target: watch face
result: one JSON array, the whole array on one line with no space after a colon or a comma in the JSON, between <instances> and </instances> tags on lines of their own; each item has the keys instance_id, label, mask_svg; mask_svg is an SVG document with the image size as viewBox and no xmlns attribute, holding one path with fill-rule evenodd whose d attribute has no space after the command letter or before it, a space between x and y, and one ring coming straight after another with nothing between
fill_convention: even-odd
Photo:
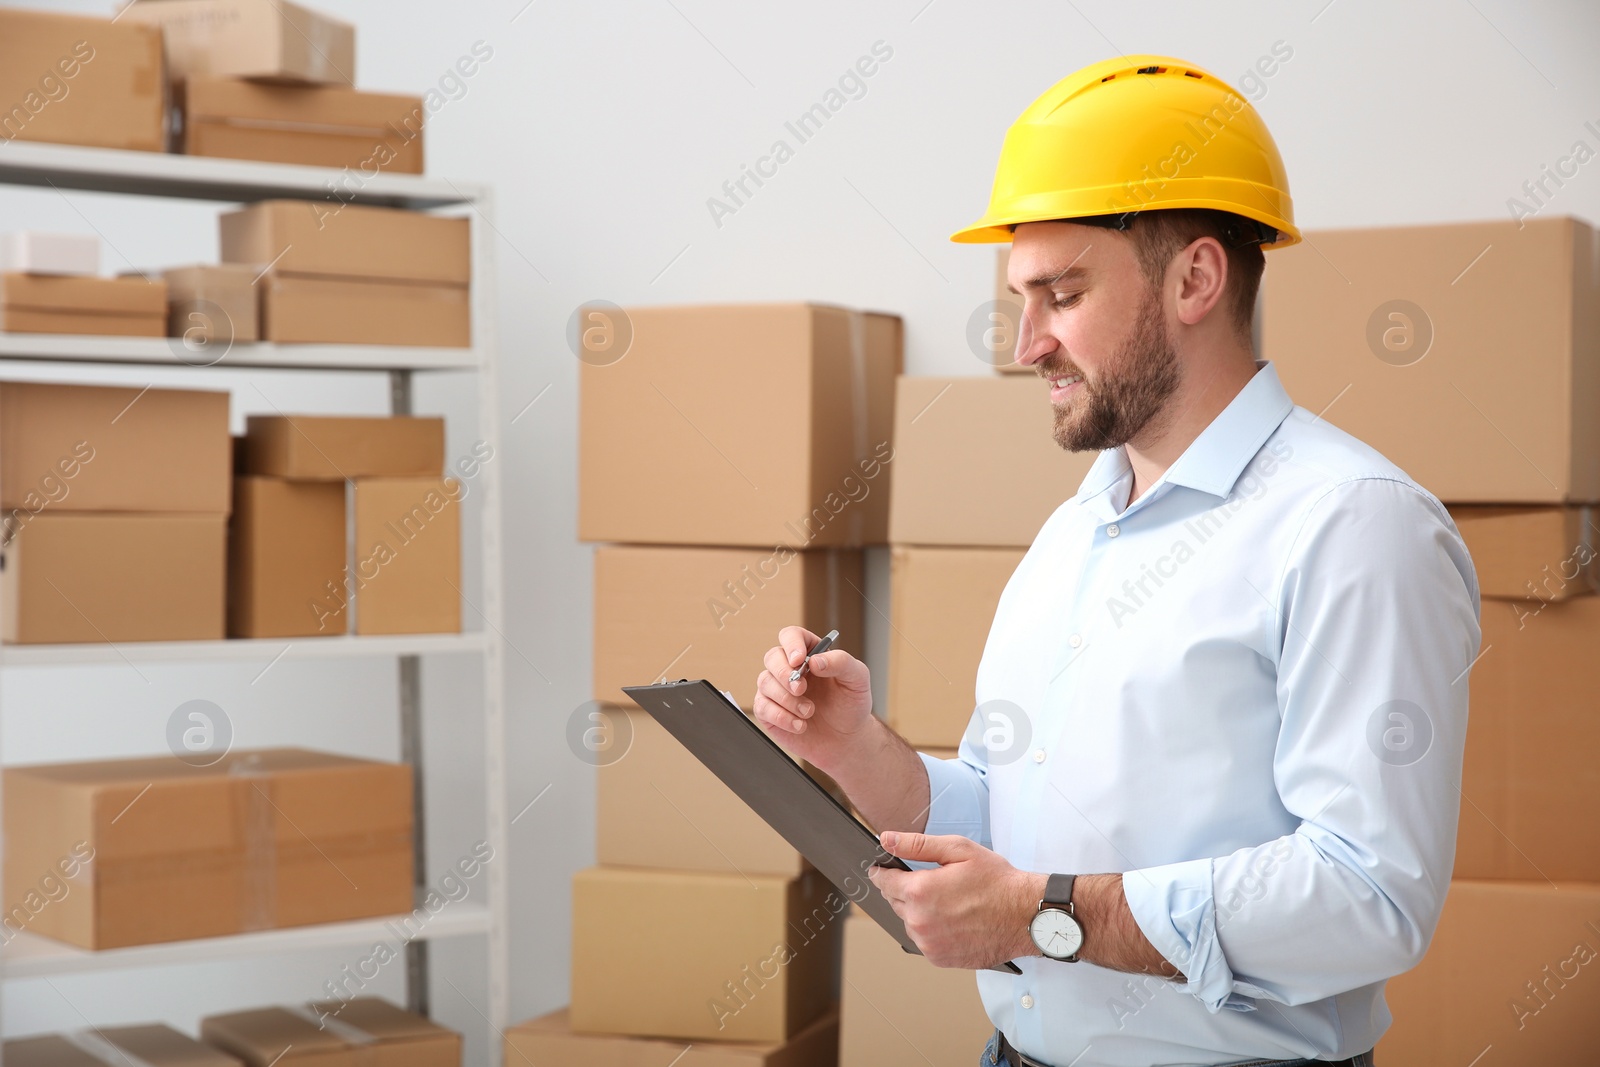
<instances>
[{"instance_id":1,"label":"watch face","mask_svg":"<svg viewBox=\"0 0 1600 1067\"><path fill-rule=\"evenodd\" d=\"M1048 958L1063 959L1075 955L1082 945L1083 935L1081 926L1067 911L1057 908L1046 908L1036 913L1030 924L1030 933L1035 944Z\"/></svg>"}]
</instances>

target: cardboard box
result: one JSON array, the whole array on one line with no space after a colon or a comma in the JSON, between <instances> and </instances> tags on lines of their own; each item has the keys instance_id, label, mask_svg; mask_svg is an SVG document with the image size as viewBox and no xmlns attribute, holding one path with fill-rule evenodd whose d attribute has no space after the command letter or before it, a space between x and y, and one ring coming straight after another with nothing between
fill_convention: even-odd
<instances>
[{"instance_id":1,"label":"cardboard box","mask_svg":"<svg viewBox=\"0 0 1600 1067\"><path fill-rule=\"evenodd\" d=\"M901 378L897 385L895 440L895 479L889 519L890 541L904 544L1027 548L1052 512L1075 494L1098 453L1067 453L1052 439L1053 414L1048 385L1034 375L1001 377Z\"/></svg>"},{"instance_id":2,"label":"cardboard box","mask_svg":"<svg viewBox=\"0 0 1600 1067\"><path fill-rule=\"evenodd\" d=\"M1600 881L1600 762L1600 715L1596 715L1593 664L1600 641L1600 597L1585 596L1557 602L1487 601L1482 605L1482 651L1470 674L1470 713L1461 790L1463 794L1454 871L1457 878Z\"/></svg>"},{"instance_id":3,"label":"cardboard box","mask_svg":"<svg viewBox=\"0 0 1600 1067\"><path fill-rule=\"evenodd\" d=\"M161 35L155 28L109 19L6 8L0 10L0 142L23 140L158 152L164 149L166 100Z\"/></svg>"},{"instance_id":4,"label":"cardboard box","mask_svg":"<svg viewBox=\"0 0 1600 1067\"><path fill-rule=\"evenodd\" d=\"M461 537L458 481L435 478L366 478L355 481L353 494L355 557L351 567L356 600L355 630L356 634L453 633L461 631Z\"/></svg>"},{"instance_id":5,"label":"cardboard box","mask_svg":"<svg viewBox=\"0 0 1600 1067\"><path fill-rule=\"evenodd\" d=\"M621 331L630 338L623 359L586 349L580 371L579 540L804 548L854 547L885 542L891 462L893 379L901 367L902 327L898 317L808 304L586 310L583 315L607 317L607 330L594 323L580 331L584 344L621 345Z\"/></svg>"},{"instance_id":6,"label":"cardboard box","mask_svg":"<svg viewBox=\"0 0 1600 1067\"><path fill-rule=\"evenodd\" d=\"M1019 549L950 548L895 545L891 551L891 623L887 722L913 745L952 746L958 745L975 708L976 673L1002 591L1025 553Z\"/></svg>"},{"instance_id":7,"label":"cardboard box","mask_svg":"<svg viewBox=\"0 0 1600 1067\"><path fill-rule=\"evenodd\" d=\"M164 282L152 282L139 277L105 278L9 273L0 275L0 329L12 332L161 337L166 335L167 290Z\"/></svg>"},{"instance_id":8,"label":"cardboard box","mask_svg":"<svg viewBox=\"0 0 1600 1067\"><path fill-rule=\"evenodd\" d=\"M247 475L236 479L229 540L228 636L244 638L339 635L349 631L349 613L328 610L329 589L343 598L346 581L346 488L342 482L298 482Z\"/></svg>"},{"instance_id":9,"label":"cardboard box","mask_svg":"<svg viewBox=\"0 0 1600 1067\"><path fill-rule=\"evenodd\" d=\"M1023 308L1023 300L1008 289L1007 274L1011 244L1002 244L996 248L996 264L994 306L991 310L993 315L989 320L989 330L985 336L990 341L988 361L992 363L996 371L1003 373L1038 374L1034 368L1019 365L1015 362L1016 346Z\"/></svg>"},{"instance_id":10,"label":"cardboard box","mask_svg":"<svg viewBox=\"0 0 1600 1067\"><path fill-rule=\"evenodd\" d=\"M264 84L227 77L192 76L175 94L183 118L176 150L192 155L260 160L349 169L364 173L423 173L423 137L424 110L421 97L360 91L347 87L306 87Z\"/></svg>"},{"instance_id":11,"label":"cardboard box","mask_svg":"<svg viewBox=\"0 0 1600 1067\"><path fill-rule=\"evenodd\" d=\"M1600 234L1580 220L1555 218L1308 233L1305 244L1274 254L1262 287L1262 354L1275 361L1284 386L1297 403L1368 443L1447 503L1551 504L1600 502Z\"/></svg>"},{"instance_id":12,"label":"cardboard box","mask_svg":"<svg viewBox=\"0 0 1600 1067\"><path fill-rule=\"evenodd\" d=\"M444 465L444 419L434 416L373 416L249 415L246 421L245 465L249 473L298 480L342 480L375 477L439 477Z\"/></svg>"},{"instance_id":13,"label":"cardboard box","mask_svg":"<svg viewBox=\"0 0 1600 1067\"><path fill-rule=\"evenodd\" d=\"M1600 564L1596 563L1600 521L1592 507L1500 507L1460 505L1449 508L1473 560L1483 598L1549 601L1593 593L1600 588Z\"/></svg>"},{"instance_id":14,"label":"cardboard box","mask_svg":"<svg viewBox=\"0 0 1600 1067\"><path fill-rule=\"evenodd\" d=\"M276 1062L284 1067L341 1067L460 1067L462 1059L462 1036L418 1014L373 996L287 1007L271 1007L207 1016L200 1021L202 1039L238 1057L250 1067L269 1067ZM350 1028L369 1039L358 1041Z\"/></svg>"},{"instance_id":15,"label":"cardboard box","mask_svg":"<svg viewBox=\"0 0 1600 1067\"><path fill-rule=\"evenodd\" d=\"M278 343L370 344L465 348L472 344L469 290L461 286L310 276L271 271L261 280L263 338Z\"/></svg>"},{"instance_id":16,"label":"cardboard box","mask_svg":"<svg viewBox=\"0 0 1600 1067\"><path fill-rule=\"evenodd\" d=\"M4 1041L2 1058L11 1067L104 1067L111 1063L149 1064L153 1067L240 1067L239 1061L222 1051L162 1024L117 1027L94 1027L69 1034L54 1034Z\"/></svg>"},{"instance_id":17,"label":"cardboard box","mask_svg":"<svg viewBox=\"0 0 1600 1067\"><path fill-rule=\"evenodd\" d=\"M354 85L355 81L355 26L286 0L146 0L125 5L119 21L159 27L164 37L169 74L174 82L193 81L197 76L224 75L298 83Z\"/></svg>"},{"instance_id":18,"label":"cardboard box","mask_svg":"<svg viewBox=\"0 0 1600 1067\"><path fill-rule=\"evenodd\" d=\"M208 766L193 766L176 756L8 767L4 770L6 923L88 949L110 948L411 912L411 768L300 749L284 748L228 752ZM68 892L46 900L40 879L64 877ZM62 864L76 859L72 875Z\"/></svg>"},{"instance_id":19,"label":"cardboard box","mask_svg":"<svg viewBox=\"0 0 1600 1067\"><path fill-rule=\"evenodd\" d=\"M168 336L183 338L198 345L254 342L260 339L260 293L255 285L256 269L245 265L224 264L220 265L199 265L168 269L162 273L168 287Z\"/></svg>"},{"instance_id":20,"label":"cardboard box","mask_svg":"<svg viewBox=\"0 0 1600 1067\"><path fill-rule=\"evenodd\" d=\"M843 911L849 903L812 869L796 878L621 868L589 868L574 875L572 973L569 1019L573 1031L718 1041L783 1042L793 1038L832 1007Z\"/></svg>"},{"instance_id":21,"label":"cardboard box","mask_svg":"<svg viewBox=\"0 0 1600 1067\"><path fill-rule=\"evenodd\" d=\"M838 628L842 647L859 649L864 629L862 559L860 551L714 548L670 546L606 545L596 549L594 560L594 698L633 707L621 688L667 679L704 677L731 691L744 709L752 710L755 680L782 626L798 624L820 634Z\"/></svg>"},{"instance_id":22,"label":"cardboard box","mask_svg":"<svg viewBox=\"0 0 1600 1067\"><path fill-rule=\"evenodd\" d=\"M17 524L0 554L0 606L5 644L108 643L221 639L224 635L226 516L219 514L47 512L30 516L18 513Z\"/></svg>"},{"instance_id":23,"label":"cardboard box","mask_svg":"<svg viewBox=\"0 0 1600 1067\"><path fill-rule=\"evenodd\" d=\"M1376 1048L1376 1063L1418 1067L1463 1067L1476 1061L1530 1067L1563 1067L1592 1062L1600 1040L1600 984L1593 973L1600 950L1600 885L1457 881L1451 883L1443 914L1425 959L1417 968L1388 982L1384 995L1395 1021Z\"/></svg>"},{"instance_id":24,"label":"cardboard box","mask_svg":"<svg viewBox=\"0 0 1600 1067\"><path fill-rule=\"evenodd\" d=\"M44 511L202 512L226 515L230 506L228 392L6 382L0 384L0 505L7 530L14 529L24 516Z\"/></svg>"},{"instance_id":25,"label":"cardboard box","mask_svg":"<svg viewBox=\"0 0 1600 1067\"><path fill-rule=\"evenodd\" d=\"M735 1042L693 1043L662 1039L574 1033L571 1029L566 1008L515 1025L506 1029L504 1062L510 1067L532 1065L582 1064L588 1067L838 1067L839 1020L837 1010L831 1010L788 1041L780 1044Z\"/></svg>"},{"instance_id":26,"label":"cardboard box","mask_svg":"<svg viewBox=\"0 0 1600 1067\"><path fill-rule=\"evenodd\" d=\"M614 714L625 716L630 741L623 757L597 767L596 860L601 865L786 876L793 877L805 870L805 859L649 714L639 709L616 708Z\"/></svg>"},{"instance_id":27,"label":"cardboard box","mask_svg":"<svg viewBox=\"0 0 1600 1067\"><path fill-rule=\"evenodd\" d=\"M313 201L280 200L261 202L220 216L221 256L223 262L272 265L274 271L291 275L320 275L356 279L422 282L466 287L471 279L469 220L395 208Z\"/></svg>"},{"instance_id":28,"label":"cardboard box","mask_svg":"<svg viewBox=\"0 0 1600 1067\"><path fill-rule=\"evenodd\" d=\"M79 276L97 276L100 268L100 238L93 234L48 233L36 231L17 231L0 234L0 272Z\"/></svg>"},{"instance_id":29,"label":"cardboard box","mask_svg":"<svg viewBox=\"0 0 1600 1067\"><path fill-rule=\"evenodd\" d=\"M843 984L841 1010L840 1067L878 1067L885 1064L928 1064L932 1067L967 1067L976 1061L994 1028L987 1016L971 971L936 968L923 958L907 953L865 914L852 910L844 925Z\"/></svg>"}]
</instances>

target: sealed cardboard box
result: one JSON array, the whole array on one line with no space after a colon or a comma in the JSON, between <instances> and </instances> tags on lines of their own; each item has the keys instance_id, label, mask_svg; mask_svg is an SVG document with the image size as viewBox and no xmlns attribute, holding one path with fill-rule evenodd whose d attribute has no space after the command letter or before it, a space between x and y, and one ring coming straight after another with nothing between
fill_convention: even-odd
<instances>
[{"instance_id":1,"label":"sealed cardboard box","mask_svg":"<svg viewBox=\"0 0 1600 1067\"><path fill-rule=\"evenodd\" d=\"M118 20L158 27L163 34L170 77L177 83L207 75L222 75L297 83L354 85L355 78L355 26L287 0L136 0L123 8Z\"/></svg>"},{"instance_id":2,"label":"sealed cardboard box","mask_svg":"<svg viewBox=\"0 0 1600 1067\"><path fill-rule=\"evenodd\" d=\"M1023 299L1009 290L1007 272L1011 247L1008 243L997 247L994 304L988 309L982 336L987 359L1000 373L1038 373L1031 367L1016 364L1016 346L1023 308Z\"/></svg>"},{"instance_id":3,"label":"sealed cardboard box","mask_svg":"<svg viewBox=\"0 0 1600 1067\"><path fill-rule=\"evenodd\" d=\"M1564 601L1484 601L1481 612L1482 650L1470 674L1471 709L1461 787L1462 799L1454 870L1457 878L1600 881L1600 762L1600 714L1596 714L1593 663L1600 641L1600 597L1583 596Z\"/></svg>"},{"instance_id":4,"label":"sealed cardboard box","mask_svg":"<svg viewBox=\"0 0 1600 1067\"><path fill-rule=\"evenodd\" d=\"M1461 1067L1476 1062L1514 1064L1518 1067L1563 1067L1592 1062L1600 1040L1600 983L1591 981L1600 951L1600 884L1452 881L1443 912L1427 954L1417 968L1387 982L1385 999L1395 1022L1376 1047L1376 1063L1418 1067Z\"/></svg>"},{"instance_id":5,"label":"sealed cardboard box","mask_svg":"<svg viewBox=\"0 0 1600 1067\"><path fill-rule=\"evenodd\" d=\"M452 633L461 632L461 573L460 482L435 478L366 478L355 481L353 495L355 555L352 568L356 612L354 631L359 634ZM329 622L338 615L330 607Z\"/></svg>"},{"instance_id":6,"label":"sealed cardboard box","mask_svg":"<svg viewBox=\"0 0 1600 1067\"><path fill-rule=\"evenodd\" d=\"M464 348L471 346L471 308L467 287L369 279L346 279L271 272L260 281L263 338L279 343L403 345Z\"/></svg>"},{"instance_id":7,"label":"sealed cardboard box","mask_svg":"<svg viewBox=\"0 0 1600 1067\"><path fill-rule=\"evenodd\" d=\"M272 265L275 271L293 275L326 275L359 279L380 279L466 286L471 278L469 221L465 218L437 216L403 209L320 201L278 201L263 201L221 216L221 252L223 262Z\"/></svg>"},{"instance_id":8,"label":"sealed cardboard box","mask_svg":"<svg viewBox=\"0 0 1600 1067\"><path fill-rule=\"evenodd\" d=\"M14 525L0 555L0 606L3 610L3 640L11 644L213 640L224 637L226 518L225 514L45 512L39 514L13 513Z\"/></svg>"},{"instance_id":9,"label":"sealed cardboard box","mask_svg":"<svg viewBox=\"0 0 1600 1067\"><path fill-rule=\"evenodd\" d=\"M166 335L167 290L165 283L137 277L105 278L9 273L0 275L0 328L8 332L161 337Z\"/></svg>"},{"instance_id":10,"label":"sealed cardboard box","mask_svg":"<svg viewBox=\"0 0 1600 1067\"><path fill-rule=\"evenodd\" d=\"M1296 403L1362 439L1447 503L1600 503L1600 233L1579 220L1554 218L1321 232L1273 257L1262 287L1262 347Z\"/></svg>"},{"instance_id":11,"label":"sealed cardboard box","mask_svg":"<svg viewBox=\"0 0 1600 1067\"><path fill-rule=\"evenodd\" d=\"M625 717L629 741L623 757L597 767L596 860L602 865L794 876L803 872L806 863L799 853L644 710L617 708L611 713Z\"/></svg>"},{"instance_id":12,"label":"sealed cardboard box","mask_svg":"<svg viewBox=\"0 0 1600 1067\"><path fill-rule=\"evenodd\" d=\"M315 1065L319 1067L461 1067L462 1036L417 1013L408 1011L377 997L356 997L345 1000L265 1008L207 1016L200 1021L202 1039L236 1056L250 1067Z\"/></svg>"},{"instance_id":13,"label":"sealed cardboard box","mask_svg":"<svg viewBox=\"0 0 1600 1067\"><path fill-rule=\"evenodd\" d=\"M0 234L0 272L80 276L95 276L99 274L100 254L100 238L92 234L49 233L37 231L18 231Z\"/></svg>"},{"instance_id":14,"label":"sealed cardboard box","mask_svg":"<svg viewBox=\"0 0 1600 1067\"><path fill-rule=\"evenodd\" d=\"M253 342L260 339L259 313L260 295L255 285L256 269L244 265L222 264L192 266L168 269L162 273L168 287L168 335L199 344Z\"/></svg>"},{"instance_id":15,"label":"sealed cardboard box","mask_svg":"<svg viewBox=\"0 0 1600 1067\"><path fill-rule=\"evenodd\" d=\"M853 911L845 921L839 1067L878 1067L885 1064L927 1064L933 1067L968 1067L977 1060L993 1029L981 1002L972 971L935 968L924 958L907 953L866 914Z\"/></svg>"},{"instance_id":16,"label":"sealed cardboard box","mask_svg":"<svg viewBox=\"0 0 1600 1067\"><path fill-rule=\"evenodd\" d=\"M231 78L193 77L175 93L183 119L177 149L189 155L259 160L350 169L364 173L423 173L423 105L420 97L360 91L346 87L301 87L263 84Z\"/></svg>"},{"instance_id":17,"label":"sealed cardboard box","mask_svg":"<svg viewBox=\"0 0 1600 1067\"><path fill-rule=\"evenodd\" d=\"M1449 509L1471 555L1483 597L1548 601L1589 594L1600 588L1600 567L1596 560L1600 528L1593 507L1501 507L1461 505Z\"/></svg>"},{"instance_id":18,"label":"sealed cardboard box","mask_svg":"<svg viewBox=\"0 0 1600 1067\"><path fill-rule=\"evenodd\" d=\"M349 613L328 611L330 588L342 595L345 588L346 542L346 490L343 482L301 482L246 475L235 480L234 507L229 526L228 636L246 638L337 635L348 632Z\"/></svg>"},{"instance_id":19,"label":"sealed cardboard box","mask_svg":"<svg viewBox=\"0 0 1600 1067\"><path fill-rule=\"evenodd\" d=\"M894 378L901 366L902 329L899 317L809 304L583 310L580 342L579 539L593 541L804 548L853 547L884 542L893 449L890 442Z\"/></svg>"},{"instance_id":20,"label":"sealed cardboard box","mask_svg":"<svg viewBox=\"0 0 1600 1067\"><path fill-rule=\"evenodd\" d=\"M0 504L9 530L23 517L43 511L163 511L226 514L230 506L228 392L14 382L0 383Z\"/></svg>"},{"instance_id":21,"label":"sealed cardboard box","mask_svg":"<svg viewBox=\"0 0 1600 1067\"><path fill-rule=\"evenodd\" d=\"M897 384L895 440L895 477L889 523L890 541L904 544L1026 548L1054 510L1075 494L1098 453L1067 453L1052 439L1053 414L1048 385L1034 375L999 377L935 378L902 377Z\"/></svg>"},{"instance_id":22,"label":"sealed cardboard box","mask_svg":"<svg viewBox=\"0 0 1600 1067\"><path fill-rule=\"evenodd\" d=\"M240 1067L239 1061L222 1051L162 1024L116 1027L93 1027L66 1034L53 1034L5 1041L3 1047L3 1060L12 1067L102 1067L115 1063L149 1064L153 1067Z\"/></svg>"},{"instance_id":23,"label":"sealed cardboard box","mask_svg":"<svg viewBox=\"0 0 1600 1067\"><path fill-rule=\"evenodd\" d=\"M509 1027L504 1034L506 1065L584 1064L590 1067L837 1067L839 1016L833 1009L786 1042L776 1044L737 1042L692 1043L663 1039L575 1033L570 1027L567 1008Z\"/></svg>"},{"instance_id":24,"label":"sealed cardboard box","mask_svg":"<svg viewBox=\"0 0 1600 1067\"><path fill-rule=\"evenodd\" d=\"M158 152L164 149L166 100L161 35L156 28L110 19L6 8L0 10L0 109L0 142L23 140Z\"/></svg>"},{"instance_id":25,"label":"sealed cardboard box","mask_svg":"<svg viewBox=\"0 0 1600 1067\"><path fill-rule=\"evenodd\" d=\"M779 1042L790 1040L832 1007L842 917L848 903L814 869L794 877L596 867L577 872L573 882L573 933L570 1023L573 1031L718 1041ZM648 915L641 917L641 902L647 902Z\"/></svg>"},{"instance_id":26,"label":"sealed cardboard box","mask_svg":"<svg viewBox=\"0 0 1600 1067\"><path fill-rule=\"evenodd\" d=\"M410 912L413 904L411 772L408 767L297 749L208 754L11 767L3 770L6 914L28 916L27 931L94 950ZM44 902L39 882L53 873L65 879L69 892ZM71 875L61 864L76 861Z\"/></svg>"},{"instance_id":27,"label":"sealed cardboard box","mask_svg":"<svg viewBox=\"0 0 1600 1067\"><path fill-rule=\"evenodd\" d=\"M1024 550L896 546L891 549L891 640L889 658L888 723L913 745L957 746L971 719L974 708L977 670L1001 593L1022 558Z\"/></svg>"},{"instance_id":28,"label":"sealed cardboard box","mask_svg":"<svg viewBox=\"0 0 1600 1067\"><path fill-rule=\"evenodd\" d=\"M249 473L298 480L342 480L375 477L438 477L444 466L444 419L434 416L373 416L249 415L246 421L245 465Z\"/></svg>"},{"instance_id":29,"label":"sealed cardboard box","mask_svg":"<svg viewBox=\"0 0 1600 1067\"><path fill-rule=\"evenodd\" d=\"M819 634L838 628L842 647L859 647L863 630L862 558L860 551L823 549L797 552L785 548L751 549L672 546L608 545L596 548L594 568L594 697L599 700L633 706L620 688L668 679L704 677L731 691L742 707L752 711L755 680L782 626L799 624Z\"/></svg>"}]
</instances>

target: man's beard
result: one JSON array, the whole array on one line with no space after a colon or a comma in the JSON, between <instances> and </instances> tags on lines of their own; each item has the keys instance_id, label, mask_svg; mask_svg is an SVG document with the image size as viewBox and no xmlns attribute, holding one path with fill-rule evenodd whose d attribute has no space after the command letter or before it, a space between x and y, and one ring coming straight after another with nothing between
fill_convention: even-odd
<instances>
[{"instance_id":1,"label":"man's beard","mask_svg":"<svg viewBox=\"0 0 1600 1067\"><path fill-rule=\"evenodd\" d=\"M1151 288L1141 302L1132 336L1121 346L1107 366L1093 379L1085 376L1074 397L1055 407L1053 437L1061 448L1075 452L1121 447L1141 433L1159 414L1180 383L1178 359L1168 335L1157 290ZM1055 378L1084 373L1059 353L1039 364L1042 377Z\"/></svg>"}]
</instances>

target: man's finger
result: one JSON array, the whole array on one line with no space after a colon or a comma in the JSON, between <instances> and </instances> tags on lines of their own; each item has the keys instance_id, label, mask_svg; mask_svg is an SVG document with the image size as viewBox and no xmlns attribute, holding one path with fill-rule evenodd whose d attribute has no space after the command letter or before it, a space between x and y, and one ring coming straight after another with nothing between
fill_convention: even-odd
<instances>
[{"instance_id":1,"label":"man's finger","mask_svg":"<svg viewBox=\"0 0 1600 1067\"><path fill-rule=\"evenodd\" d=\"M874 867L868 873L869 880L892 905L897 904L903 900L905 880L911 877L914 872L902 871L890 868Z\"/></svg>"},{"instance_id":2,"label":"man's finger","mask_svg":"<svg viewBox=\"0 0 1600 1067\"><path fill-rule=\"evenodd\" d=\"M970 857L976 844L969 839L958 835L927 835L919 833L885 831L880 836L880 843L885 850L903 859L939 863L946 863Z\"/></svg>"},{"instance_id":3,"label":"man's finger","mask_svg":"<svg viewBox=\"0 0 1600 1067\"><path fill-rule=\"evenodd\" d=\"M799 666L808 650L821 639L801 626L786 626L779 631L779 644L782 648L789 667L792 669Z\"/></svg>"}]
</instances>

